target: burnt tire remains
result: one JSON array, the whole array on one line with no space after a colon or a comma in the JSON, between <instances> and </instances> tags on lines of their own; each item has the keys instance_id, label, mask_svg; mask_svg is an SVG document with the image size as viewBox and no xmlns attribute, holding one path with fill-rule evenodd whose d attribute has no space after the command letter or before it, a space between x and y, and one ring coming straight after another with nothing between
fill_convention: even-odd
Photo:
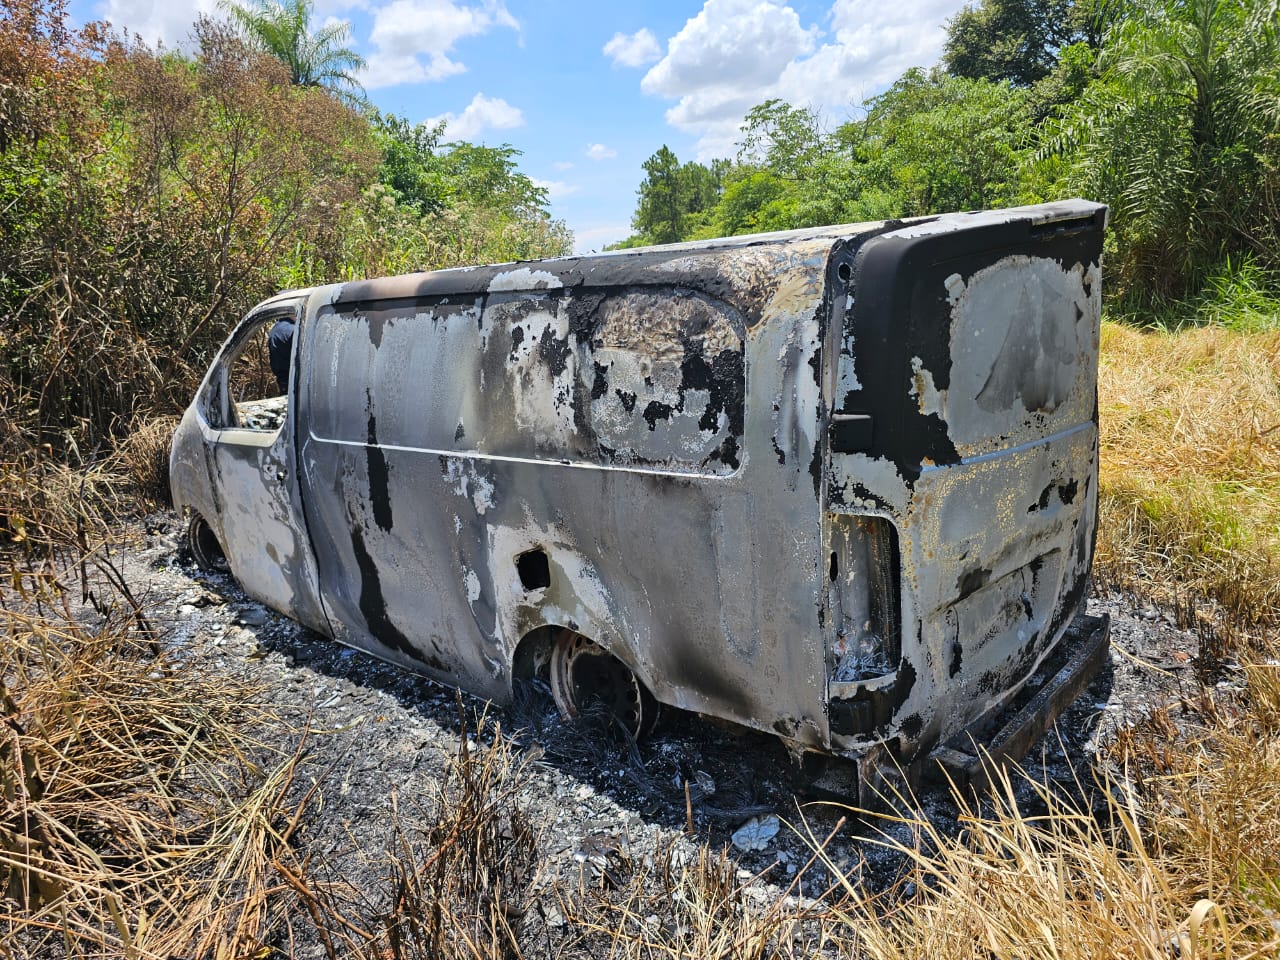
<instances>
[{"instance_id":1,"label":"burnt tire remains","mask_svg":"<svg viewBox=\"0 0 1280 960\"><path fill-rule=\"evenodd\" d=\"M602 708L637 741L650 735L658 723L660 704L631 669L589 638L568 630L561 630L553 642L550 660L550 687L561 717L573 721L589 710Z\"/></svg>"},{"instance_id":2,"label":"burnt tire remains","mask_svg":"<svg viewBox=\"0 0 1280 960\"><path fill-rule=\"evenodd\" d=\"M198 514L193 513L188 522L185 538L186 544L198 566L206 572L224 573L229 571L229 564L217 536L207 522Z\"/></svg>"}]
</instances>

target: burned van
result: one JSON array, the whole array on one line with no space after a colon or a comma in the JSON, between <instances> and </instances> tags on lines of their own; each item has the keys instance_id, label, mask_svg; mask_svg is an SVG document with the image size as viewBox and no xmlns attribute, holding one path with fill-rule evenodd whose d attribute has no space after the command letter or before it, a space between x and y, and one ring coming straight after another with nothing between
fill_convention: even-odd
<instances>
[{"instance_id":1,"label":"burned van","mask_svg":"<svg viewBox=\"0 0 1280 960\"><path fill-rule=\"evenodd\" d=\"M508 700L516 681L542 671L566 716L600 696L637 736L649 730L662 703L778 734L794 749L908 766L933 752L945 755L977 730L985 743L1004 736L983 726L1035 675L1048 682L1025 709L1020 737L1044 726L1101 661L1106 636L1069 629L1085 598L1094 540L1098 444L1096 392L1103 206L1072 201L1008 210L800 230L541 261L421 273L286 292L256 307L229 337L176 431L171 464L174 505L190 514L190 546L204 565L225 565L249 594L322 634L496 701ZM285 394L270 369L268 338L279 321L294 324Z\"/></svg>"}]
</instances>

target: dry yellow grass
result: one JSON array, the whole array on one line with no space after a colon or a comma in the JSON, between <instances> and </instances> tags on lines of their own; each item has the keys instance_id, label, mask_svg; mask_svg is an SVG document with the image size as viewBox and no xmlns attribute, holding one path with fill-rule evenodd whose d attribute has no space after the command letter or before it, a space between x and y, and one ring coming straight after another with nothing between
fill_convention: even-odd
<instances>
[{"instance_id":1,"label":"dry yellow grass","mask_svg":"<svg viewBox=\"0 0 1280 960\"><path fill-rule=\"evenodd\" d=\"M1197 328L1175 333L1139 330L1110 323L1104 325L1100 377L1101 459L1100 516L1096 571L1101 580L1168 600L1179 595L1198 595L1213 599L1248 624L1280 621L1280 332L1246 334L1221 328Z\"/></svg>"},{"instance_id":2,"label":"dry yellow grass","mask_svg":"<svg viewBox=\"0 0 1280 960\"><path fill-rule=\"evenodd\" d=\"M885 844L912 858L911 895L891 910L851 884L836 907L862 956L885 960L1020 958L1026 960L1092 960L1096 958L1217 958L1241 960L1274 955L1280 950L1279 898L1275 883L1278 818L1273 803L1260 790L1238 797L1237 812L1254 815L1253 847L1219 841L1243 839L1239 832L1216 816L1231 793L1223 776L1204 778L1201 770L1187 770L1169 779L1158 796L1139 798L1132 789L1112 783L1110 808L1102 819L1062 802L1052 791L1038 786L1047 814L1029 817L1020 811L1008 776L1001 777L986 809L963 808L959 837L943 836L927 819L904 818L920 841L912 848L890 839ZM1264 764L1252 777L1277 789L1275 764ZM1210 800L1209 808L1187 807L1198 799Z\"/></svg>"},{"instance_id":3,"label":"dry yellow grass","mask_svg":"<svg viewBox=\"0 0 1280 960\"><path fill-rule=\"evenodd\" d=\"M172 438L179 421L177 416L159 416L153 418L136 420L127 436L116 446L112 461L127 478L133 492L157 505L166 505L170 502L169 481L169 455Z\"/></svg>"},{"instance_id":4,"label":"dry yellow grass","mask_svg":"<svg viewBox=\"0 0 1280 960\"><path fill-rule=\"evenodd\" d=\"M45 617L10 607L0 609L0 905L0 955L23 956L50 950L71 957L112 956L145 959L194 955L219 960L255 955L267 928L273 857L287 850L297 808L284 806L297 769L294 757L277 755L254 739L266 714L254 708L255 690L194 664L174 662L131 623L117 621L93 630L75 623L62 611Z\"/></svg>"}]
</instances>

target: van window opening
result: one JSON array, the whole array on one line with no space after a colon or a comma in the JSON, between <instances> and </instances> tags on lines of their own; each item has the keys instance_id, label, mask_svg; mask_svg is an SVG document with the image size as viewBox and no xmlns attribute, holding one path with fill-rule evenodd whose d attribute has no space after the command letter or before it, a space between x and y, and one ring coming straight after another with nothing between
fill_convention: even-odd
<instances>
[{"instance_id":1,"label":"van window opening","mask_svg":"<svg viewBox=\"0 0 1280 960\"><path fill-rule=\"evenodd\" d=\"M251 332L227 365L227 380L231 422L225 426L261 432L276 432L280 427L286 415L289 360L292 347L294 324L292 318L275 318L265 320Z\"/></svg>"}]
</instances>

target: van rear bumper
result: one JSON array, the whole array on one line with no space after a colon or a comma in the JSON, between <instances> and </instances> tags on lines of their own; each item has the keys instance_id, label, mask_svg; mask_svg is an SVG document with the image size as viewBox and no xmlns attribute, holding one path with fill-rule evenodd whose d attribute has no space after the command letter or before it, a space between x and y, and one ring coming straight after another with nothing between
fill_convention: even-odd
<instances>
[{"instance_id":1,"label":"van rear bumper","mask_svg":"<svg viewBox=\"0 0 1280 960\"><path fill-rule=\"evenodd\" d=\"M993 773L1003 764L1020 760L1056 721L1058 717L1084 690L1099 672L1108 659L1110 624L1109 615L1095 616L1080 614L1075 617L1054 650L1019 695L1022 705L1011 711L1005 708L979 718L931 752L923 773L945 775L956 787L980 790L988 784Z\"/></svg>"}]
</instances>

